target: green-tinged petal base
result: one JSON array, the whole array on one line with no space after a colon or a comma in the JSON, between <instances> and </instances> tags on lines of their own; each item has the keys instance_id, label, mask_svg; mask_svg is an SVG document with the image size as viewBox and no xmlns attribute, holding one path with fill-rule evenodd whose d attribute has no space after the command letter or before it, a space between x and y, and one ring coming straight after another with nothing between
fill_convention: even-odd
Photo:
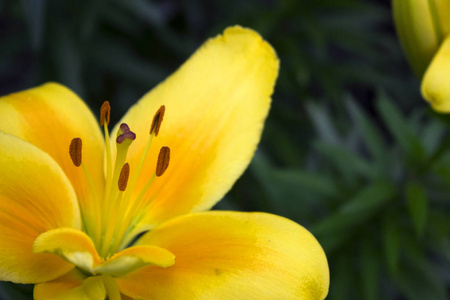
<instances>
[{"instance_id":1,"label":"green-tinged petal base","mask_svg":"<svg viewBox=\"0 0 450 300\"><path fill-rule=\"evenodd\" d=\"M90 237L81 231L69 228L59 228L42 233L34 242L33 249L35 253L51 253L60 256L73 264L88 274L97 275L106 275L114 277L123 276L144 266L153 265L160 267L168 267L174 264L174 255L170 252L159 247L146 245L131 247L117 253L111 257L105 260L100 258Z\"/></svg>"}]
</instances>

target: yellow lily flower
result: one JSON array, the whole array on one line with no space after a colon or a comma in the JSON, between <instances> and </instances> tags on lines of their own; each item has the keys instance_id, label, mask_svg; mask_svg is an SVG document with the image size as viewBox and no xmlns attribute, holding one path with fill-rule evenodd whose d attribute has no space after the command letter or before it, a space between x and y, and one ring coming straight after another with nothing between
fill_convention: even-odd
<instances>
[{"instance_id":1,"label":"yellow lily flower","mask_svg":"<svg viewBox=\"0 0 450 300\"><path fill-rule=\"evenodd\" d=\"M329 272L325 254L316 239L303 227L285 218L265 213L247 213L223 211L207 212L231 187L248 165L256 149L269 108L279 64L274 50L254 31L236 26L225 30L223 34L209 40L176 72L135 104L114 128L110 139L108 130L110 106L107 102L102 106L100 122L104 129L105 139L89 108L71 91L55 82L0 98L0 260L0 280L35 284L34 299L325 299L329 285Z\"/></svg>"},{"instance_id":2,"label":"yellow lily flower","mask_svg":"<svg viewBox=\"0 0 450 300\"><path fill-rule=\"evenodd\" d=\"M394 19L398 35L404 52L409 62L417 76L422 79L422 84L421 89L423 97L430 103L434 110L441 112L450 112L450 85L446 84L449 74L450 58L448 47L444 44L449 44L450 24L450 1L444 0L393 0L393 9Z\"/></svg>"}]
</instances>

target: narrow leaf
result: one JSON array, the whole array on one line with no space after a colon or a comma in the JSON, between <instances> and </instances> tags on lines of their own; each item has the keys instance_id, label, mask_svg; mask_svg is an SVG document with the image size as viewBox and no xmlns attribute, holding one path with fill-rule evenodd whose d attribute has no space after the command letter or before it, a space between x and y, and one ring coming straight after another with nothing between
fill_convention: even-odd
<instances>
[{"instance_id":1,"label":"narrow leaf","mask_svg":"<svg viewBox=\"0 0 450 300\"><path fill-rule=\"evenodd\" d=\"M384 252L387 266L390 274L393 279L398 271L399 262L401 246L401 231L397 224L392 216L388 216L385 220L383 226L383 240Z\"/></svg>"},{"instance_id":2,"label":"narrow leaf","mask_svg":"<svg viewBox=\"0 0 450 300\"><path fill-rule=\"evenodd\" d=\"M350 177L354 172L353 177L357 174L367 178L371 178L374 174L374 168L366 161L360 156L341 146L337 145L333 145L327 144L321 141L317 141L319 142L314 143L314 148L324 155L339 168L342 173Z\"/></svg>"},{"instance_id":3,"label":"narrow leaf","mask_svg":"<svg viewBox=\"0 0 450 300\"><path fill-rule=\"evenodd\" d=\"M352 100L348 99L347 102L347 106L350 113L354 118L357 125L361 130L365 142L368 150L376 160L378 165L385 164L386 160L386 154L385 145L383 140L377 127L361 109Z\"/></svg>"},{"instance_id":4,"label":"narrow leaf","mask_svg":"<svg viewBox=\"0 0 450 300\"><path fill-rule=\"evenodd\" d=\"M417 183L409 182L406 187L406 191L407 203L410 215L411 218L418 236L422 236L424 231L427 219L428 213L428 201L423 186Z\"/></svg>"},{"instance_id":5,"label":"narrow leaf","mask_svg":"<svg viewBox=\"0 0 450 300\"><path fill-rule=\"evenodd\" d=\"M367 239L362 243L361 256L361 275L362 299L367 300L378 300L378 290L379 264L375 246L374 243Z\"/></svg>"},{"instance_id":6,"label":"narrow leaf","mask_svg":"<svg viewBox=\"0 0 450 300\"><path fill-rule=\"evenodd\" d=\"M423 162L425 155L424 149L419 139L396 106L383 94L381 94L377 103L378 110L379 110L384 121L388 127L394 138L401 148L414 163Z\"/></svg>"},{"instance_id":7,"label":"narrow leaf","mask_svg":"<svg viewBox=\"0 0 450 300\"><path fill-rule=\"evenodd\" d=\"M341 234L349 230L355 230L357 225L365 222L372 216L395 195L395 191L391 185L386 183L376 183L364 189L347 202L338 212L312 227L312 231L314 234L323 236L335 234Z\"/></svg>"}]
</instances>

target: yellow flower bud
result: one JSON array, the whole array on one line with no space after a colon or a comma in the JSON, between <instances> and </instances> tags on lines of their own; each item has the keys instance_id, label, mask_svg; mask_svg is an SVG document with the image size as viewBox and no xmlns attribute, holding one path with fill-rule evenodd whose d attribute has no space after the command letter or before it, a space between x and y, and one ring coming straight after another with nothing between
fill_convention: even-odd
<instances>
[{"instance_id":1,"label":"yellow flower bud","mask_svg":"<svg viewBox=\"0 0 450 300\"><path fill-rule=\"evenodd\" d=\"M450 86L449 82L450 78L450 34L444 41L433 58L424 75L422 80L421 91L423 96L431 105L434 110L438 112L442 112L446 113L450 112Z\"/></svg>"},{"instance_id":2,"label":"yellow flower bud","mask_svg":"<svg viewBox=\"0 0 450 300\"><path fill-rule=\"evenodd\" d=\"M421 78L446 35L450 33L450 1L446 0L393 0L393 11L395 24L400 41L407 58L417 76Z\"/></svg>"}]
</instances>

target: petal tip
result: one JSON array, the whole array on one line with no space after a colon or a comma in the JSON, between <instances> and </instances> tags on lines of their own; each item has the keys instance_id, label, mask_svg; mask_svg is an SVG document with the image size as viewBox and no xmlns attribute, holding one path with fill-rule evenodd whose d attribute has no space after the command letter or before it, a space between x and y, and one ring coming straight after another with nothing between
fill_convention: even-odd
<instances>
[{"instance_id":1,"label":"petal tip","mask_svg":"<svg viewBox=\"0 0 450 300\"><path fill-rule=\"evenodd\" d=\"M270 57L276 67L277 71L279 66L279 60L276 52L274 48L256 31L250 28L239 26L241 25L235 25L226 28L223 33L223 37L224 41L231 39L239 39L246 40L248 44L254 43L264 50L266 56Z\"/></svg>"}]
</instances>

